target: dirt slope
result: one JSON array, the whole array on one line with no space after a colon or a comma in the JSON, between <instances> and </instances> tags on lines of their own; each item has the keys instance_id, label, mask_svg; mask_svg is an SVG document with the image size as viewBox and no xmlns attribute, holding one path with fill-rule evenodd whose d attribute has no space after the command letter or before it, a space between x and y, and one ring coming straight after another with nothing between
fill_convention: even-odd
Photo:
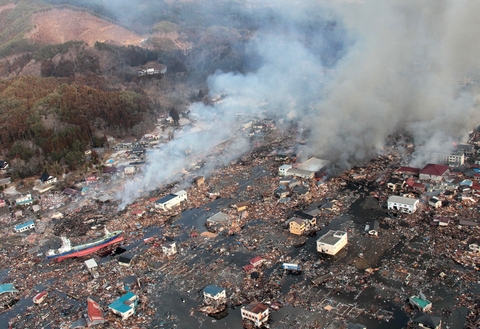
<instances>
[{"instance_id":1,"label":"dirt slope","mask_svg":"<svg viewBox=\"0 0 480 329\"><path fill-rule=\"evenodd\" d=\"M113 43L120 45L138 45L142 42L143 38L119 26L96 17L88 13L66 9L54 9L33 16L35 27L27 36L33 43L57 44L75 40L83 41L92 46L96 41Z\"/></svg>"}]
</instances>

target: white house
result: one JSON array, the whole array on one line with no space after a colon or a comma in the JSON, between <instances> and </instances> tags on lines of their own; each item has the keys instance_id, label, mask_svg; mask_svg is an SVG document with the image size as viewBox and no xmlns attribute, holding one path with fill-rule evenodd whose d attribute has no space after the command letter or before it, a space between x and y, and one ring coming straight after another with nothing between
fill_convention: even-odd
<instances>
[{"instance_id":1,"label":"white house","mask_svg":"<svg viewBox=\"0 0 480 329\"><path fill-rule=\"evenodd\" d=\"M158 208L164 210L168 210L178 205L182 202L186 200L187 200L187 193L184 189L173 194L170 194L166 196L155 201L155 208Z\"/></svg>"},{"instance_id":2,"label":"white house","mask_svg":"<svg viewBox=\"0 0 480 329\"><path fill-rule=\"evenodd\" d=\"M162 250L165 255L169 257L177 253L177 249L176 242L172 242L162 245Z\"/></svg>"},{"instance_id":3,"label":"white house","mask_svg":"<svg viewBox=\"0 0 480 329\"><path fill-rule=\"evenodd\" d=\"M222 301L226 299L226 290L223 288L219 287L215 285L210 285L204 288L203 292L204 298L207 303L212 302L218 302Z\"/></svg>"},{"instance_id":4,"label":"white house","mask_svg":"<svg viewBox=\"0 0 480 329\"><path fill-rule=\"evenodd\" d=\"M334 255L338 253L347 243L347 232L331 230L317 240L317 251L321 253L325 253L330 255Z\"/></svg>"},{"instance_id":5,"label":"white house","mask_svg":"<svg viewBox=\"0 0 480 329\"><path fill-rule=\"evenodd\" d=\"M269 315L269 310L268 306L263 304L259 302L253 302L241 308L241 312L242 320L249 320L253 322L256 326L260 327L264 323L268 321Z\"/></svg>"},{"instance_id":6,"label":"white house","mask_svg":"<svg viewBox=\"0 0 480 329\"><path fill-rule=\"evenodd\" d=\"M388 201L388 209L391 210L395 210L400 211L406 213L414 213L416 210L419 203L419 199L408 198L394 195L389 197Z\"/></svg>"}]
</instances>

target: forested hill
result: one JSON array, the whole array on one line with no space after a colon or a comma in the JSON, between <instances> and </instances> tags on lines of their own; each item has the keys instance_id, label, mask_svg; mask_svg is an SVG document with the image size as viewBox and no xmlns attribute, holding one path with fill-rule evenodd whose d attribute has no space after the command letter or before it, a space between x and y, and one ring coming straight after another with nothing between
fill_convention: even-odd
<instances>
[{"instance_id":1,"label":"forested hill","mask_svg":"<svg viewBox=\"0 0 480 329\"><path fill-rule=\"evenodd\" d=\"M118 136L134 135L148 128L143 126L150 122L151 106L147 98L132 91L110 91L75 83L64 83L60 78L20 77L0 82L0 142L5 149L9 149L7 156L18 175L22 177L38 174L45 164L64 164L72 170L82 164L85 150L91 147L98 147L106 141L98 132L113 133Z\"/></svg>"}]
</instances>

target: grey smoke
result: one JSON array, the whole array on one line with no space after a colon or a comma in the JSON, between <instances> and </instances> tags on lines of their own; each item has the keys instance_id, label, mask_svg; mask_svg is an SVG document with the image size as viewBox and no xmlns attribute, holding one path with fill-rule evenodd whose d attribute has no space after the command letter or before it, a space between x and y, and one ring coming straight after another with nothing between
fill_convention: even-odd
<instances>
[{"instance_id":1,"label":"grey smoke","mask_svg":"<svg viewBox=\"0 0 480 329\"><path fill-rule=\"evenodd\" d=\"M263 66L253 73L237 75L231 73L217 74L210 79L211 90L244 96L268 102L269 113L300 121L312 131L308 146L308 152L332 161L340 171L364 162L380 151L388 135L396 131L406 131L414 137L418 154L428 154L433 150L450 148L452 141L464 139L467 133L478 124L479 115L478 104L474 102L475 94L460 87L457 82L458 76L472 73L480 65L478 34L480 21L474 17L480 8L480 3L473 1L386 1L369 0L356 3L332 3L327 12L346 28L348 35L348 52L331 68L325 68L318 54L314 54L300 41L306 38L302 30L296 29L287 34L258 33L251 45L263 60ZM291 21L286 14L289 8L278 7L288 26L294 26L302 14L308 19L309 13L296 9Z\"/></svg>"},{"instance_id":2,"label":"grey smoke","mask_svg":"<svg viewBox=\"0 0 480 329\"><path fill-rule=\"evenodd\" d=\"M450 148L452 141L463 141L469 131L479 125L479 97L475 89L462 87L457 82L459 75L471 75L474 79L480 63L478 35L480 21L475 17L480 10L480 2L463 0L394 0L390 1L368 0L361 2L338 2L316 4L313 0L294 3L283 1L272 4L277 22L259 29L248 45L249 52L254 53L259 60L256 70L243 74L232 72L217 72L208 79L210 95L227 94L227 100L215 109L216 115L223 124L225 137L232 132L234 112L257 114L263 111L280 121L297 121L310 132L309 141L304 152L332 161L336 173L362 163L381 152L387 136L397 131L410 133L415 140L418 166L428 160L428 154L433 150ZM154 156L141 185L142 189L151 189L166 182L173 172L184 164L185 159L171 160L171 151ZM173 148L195 142L186 138L174 140ZM138 184L127 188L127 196L138 195ZM210 113L211 109L197 103L197 110ZM212 132L202 132L208 141L217 131ZM329 34L327 27L333 22L334 29ZM260 6L258 1L249 3ZM124 196L124 202L132 199Z\"/></svg>"}]
</instances>

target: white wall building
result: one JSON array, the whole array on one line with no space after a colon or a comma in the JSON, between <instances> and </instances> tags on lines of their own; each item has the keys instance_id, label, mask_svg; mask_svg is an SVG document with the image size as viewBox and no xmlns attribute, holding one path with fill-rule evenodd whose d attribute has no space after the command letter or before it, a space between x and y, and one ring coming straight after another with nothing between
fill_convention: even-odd
<instances>
[{"instance_id":1,"label":"white wall building","mask_svg":"<svg viewBox=\"0 0 480 329\"><path fill-rule=\"evenodd\" d=\"M187 193L184 189L173 194L170 194L162 198L155 201L155 208L166 210L170 209L178 205L182 202L187 200Z\"/></svg>"},{"instance_id":2,"label":"white wall building","mask_svg":"<svg viewBox=\"0 0 480 329\"><path fill-rule=\"evenodd\" d=\"M279 169L279 175L282 176L287 176L287 171L292 168L292 165L285 165L287 164L280 166Z\"/></svg>"},{"instance_id":3,"label":"white wall building","mask_svg":"<svg viewBox=\"0 0 480 329\"><path fill-rule=\"evenodd\" d=\"M330 255L334 255L338 253L348 242L347 237L347 232L331 230L317 240L317 251L321 253L325 253Z\"/></svg>"},{"instance_id":4,"label":"white wall building","mask_svg":"<svg viewBox=\"0 0 480 329\"><path fill-rule=\"evenodd\" d=\"M408 198L394 195L389 197L388 202L388 209L391 210L395 210L400 211L404 213L414 213L416 210L419 203L419 199Z\"/></svg>"},{"instance_id":5,"label":"white wall building","mask_svg":"<svg viewBox=\"0 0 480 329\"><path fill-rule=\"evenodd\" d=\"M454 152L452 153L434 153L433 156L434 162L449 165L451 165L455 166L464 165L465 160L465 156L463 152Z\"/></svg>"},{"instance_id":6,"label":"white wall building","mask_svg":"<svg viewBox=\"0 0 480 329\"><path fill-rule=\"evenodd\" d=\"M176 242L170 242L172 243L167 243L163 245L162 246L162 250L165 255L169 257L177 253L177 249Z\"/></svg>"},{"instance_id":7,"label":"white wall building","mask_svg":"<svg viewBox=\"0 0 480 329\"><path fill-rule=\"evenodd\" d=\"M248 320L253 321L255 325L259 327L264 323L268 321L269 314L269 310L268 306L258 302L253 302L241 308L241 312L242 320Z\"/></svg>"}]
</instances>

